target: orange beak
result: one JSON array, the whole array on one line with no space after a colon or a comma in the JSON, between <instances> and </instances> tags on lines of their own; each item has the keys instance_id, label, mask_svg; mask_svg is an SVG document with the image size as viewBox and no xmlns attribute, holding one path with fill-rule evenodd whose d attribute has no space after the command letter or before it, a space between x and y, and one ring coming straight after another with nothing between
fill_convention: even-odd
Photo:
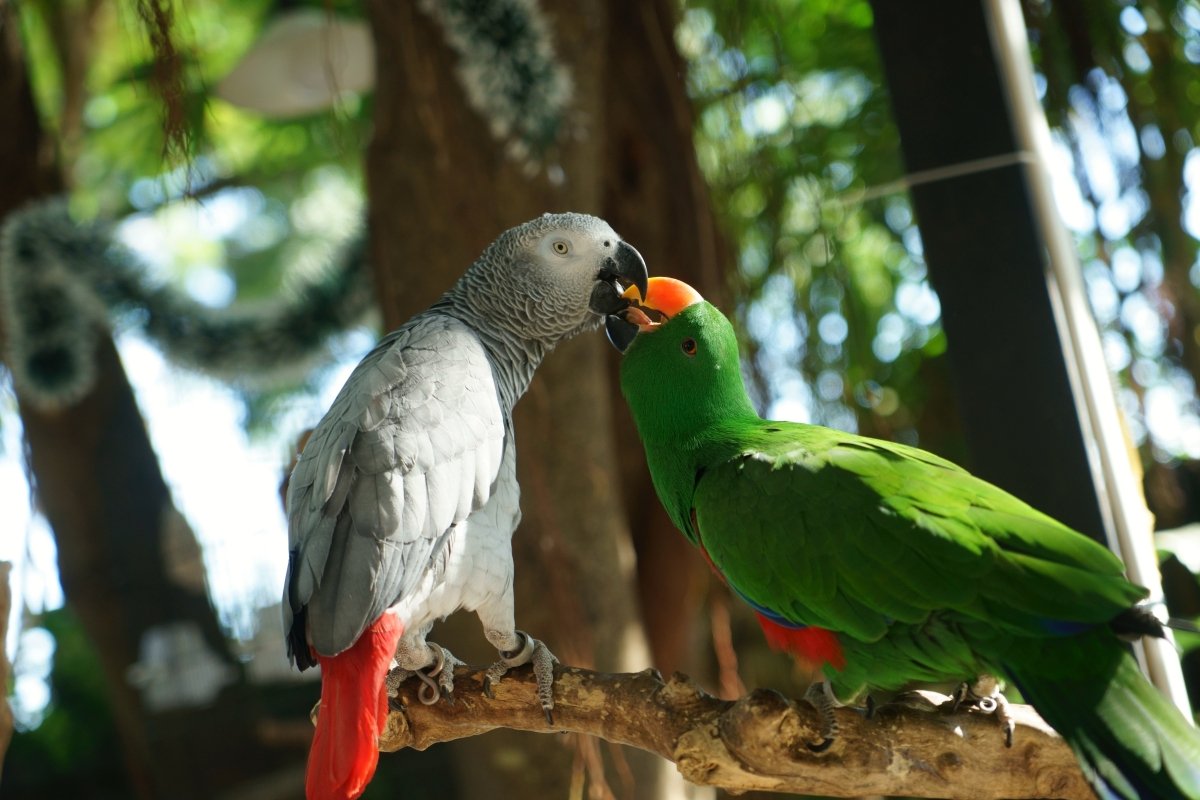
<instances>
[{"instance_id":1,"label":"orange beak","mask_svg":"<svg viewBox=\"0 0 1200 800\"><path fill-rule=\"evenodd\" d=\"M621 296L635 304L626 310L626 321L637 324L641 332L649 332L659 324L652 321L641 309L644 308L659 312L664 318L669 319L687 307L702 302L703 298L694 288L682 281L668 277L653 277L648 279L646 295L644 299L636 286L630 286Z\"/></svg>"},{"instance_id":2,"label":"orange beak","mask_svg":"<svg viewBox=\"0 0 1200 800\"><path fill-rule=\"evenodd\" d=\"M624 353L638 335L656 330L662 323L652 319L643 309L654 311L661 315L664 320L669 319L688 307L704 301L702 296L689 285L677 279L666 277L653 277L648 280L644 298L636 285L632 285L621 294L621 299L628 301L629 306L618 314L609 314L605 322L607 336L615 348Z\"/></svg>"}]
</instances>

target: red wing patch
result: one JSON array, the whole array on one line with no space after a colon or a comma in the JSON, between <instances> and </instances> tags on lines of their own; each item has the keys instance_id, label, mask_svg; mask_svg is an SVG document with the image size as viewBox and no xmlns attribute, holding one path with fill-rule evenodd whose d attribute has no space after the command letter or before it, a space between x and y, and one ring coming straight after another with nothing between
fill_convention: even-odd
<instances>
[{"instance_id":1,"label":"red wing patch","mask_svg":"<svg viewBox=\"0 0 1200 800\"><path fill-rule=\"evenodd\" d=\"M755 612L767 642L773 649L791 654L799 660L818 668L828 664L839 671L845 667L845 658L835 633L825 629L811 626L799 627L791 627L783 625L758 612Z\"/></svg>"},{"instance_id":2,"label":"red wing patch","mask_svg":"<svg viewBox=\"0 0 1200 800\"><path fill-rule=\"evenodd\" d=\"M835 634L827 629L809 626L790 626L782 624L756 610L755 613L769 646L773 649L787 653L819 670L827 664L840 671L845 667L845 657ZM724 584L729 585L724 576L714 563L710 555L701 542L699 550L712 571ZM699 535L699 527L695 508L691 512L691 522L694 531Z\"/></svg>"}]
</instances>

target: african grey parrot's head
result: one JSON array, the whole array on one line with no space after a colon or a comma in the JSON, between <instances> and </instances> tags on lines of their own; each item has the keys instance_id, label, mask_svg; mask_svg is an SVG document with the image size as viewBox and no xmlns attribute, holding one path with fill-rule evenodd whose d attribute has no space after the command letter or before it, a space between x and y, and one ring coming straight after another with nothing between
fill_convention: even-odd
<instances>
[{"instance_id":1,"label":"african grey parrot's head","mask_svg":"<svg viewBox=\"0 0 1200 800\"><path fill-rule=\"evenodd\" d=\"M468 270L457 288L470 308L521 339L538 341L551 346L578 333L599 327L605 316L623 311L630 303L619 296L631 284L644 290L647 279L646 265L637 250L622 240L602 218L576 213L547 214L503 232Z\"/></svg>"}]
</instances>

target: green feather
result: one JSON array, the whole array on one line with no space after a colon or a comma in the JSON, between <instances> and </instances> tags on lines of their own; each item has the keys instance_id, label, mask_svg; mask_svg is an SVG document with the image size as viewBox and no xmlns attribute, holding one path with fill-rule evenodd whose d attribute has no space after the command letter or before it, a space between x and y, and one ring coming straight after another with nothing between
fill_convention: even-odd
<instances>
[{"instance_id":1,"label":"green feather","mask_svg":"<svg viewBox=\"0 0 1200 800\"><path fill-rule=\"evenodd\" d=\"M621 384L642 439L658 496L680 529L706 552L730 585L751 603L793 622L836 631L847 662L843 670L825 669L838 694L849 697L865 687L900 688L914 681L960 681L987 671L1016 680L1025 695L1072 744L1098 792L1108 797L1200 797L1200 737L1141 675L1108 623L1148 594L1125 579L1121 561L1101 545L947 461L918 449L808 425L761 420L751 407L740 375L736 340L729 322L711 305L700 302L633 341L622 363Z\"/></svg>"},{"instance_id":2,"label":"green feather","mask_svg":"<svg viewBox=\"0 0 1200 800\"><path fill-rule=\"evenodd\" d=\"M1195 729L1144 679L1133 658L1112 633L1102 627L1082 635L1050 641L1038 648L1014 648L1005 658L1004 669L1026 698L1078 753L1086 773L1091 775L1101 797L1200 798L1200 743Z\"/></svg>"}]
</instances>

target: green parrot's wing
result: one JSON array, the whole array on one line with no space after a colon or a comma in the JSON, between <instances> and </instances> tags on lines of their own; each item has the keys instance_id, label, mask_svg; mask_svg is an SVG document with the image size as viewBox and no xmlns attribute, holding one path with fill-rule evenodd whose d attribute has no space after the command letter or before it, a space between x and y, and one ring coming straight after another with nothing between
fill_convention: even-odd
<instances>
[{"instance_id":1,"label":"green parrot's wing","mask_svg":"<svg viewBox=\"0 0 1200 800\"><path fill-rule=\"evenodd\" d=\"M1145 595L1144 591L1122 579L1122 563L1103 547L947 461L917 449L812 426L784 423L766 423L740 435L747 444L738 455L706 468L697 481L694 502L701 541L717 568L748 601L793 621L832 629L866 642L882 637L891 623L920 623L939 610L1030 635L1053 635L1067 623L1103 623Z\"/></svg>"}]
</instances>

